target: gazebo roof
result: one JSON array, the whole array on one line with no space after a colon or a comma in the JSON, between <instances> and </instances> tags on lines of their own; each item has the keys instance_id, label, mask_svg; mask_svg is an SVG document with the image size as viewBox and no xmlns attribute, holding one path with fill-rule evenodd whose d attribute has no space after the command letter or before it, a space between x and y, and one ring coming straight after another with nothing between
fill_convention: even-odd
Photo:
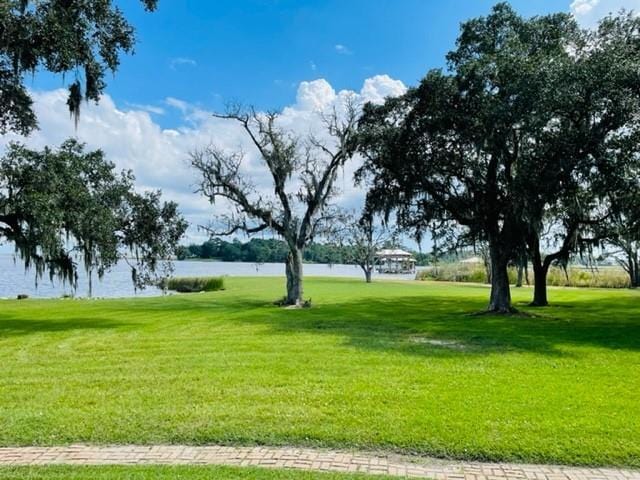
<instances>
[{"instance_id":1,"label":"gazebo roof","mask_svg":"<svg viewBox=\"0 0 640 480\"><path fill-rule=\"evenodd\" d=\"M411 258L412 254L403 250L399 249L383 249L375 253L377 257L386 257L407 258Z\"/></svg>"}]
</instances>

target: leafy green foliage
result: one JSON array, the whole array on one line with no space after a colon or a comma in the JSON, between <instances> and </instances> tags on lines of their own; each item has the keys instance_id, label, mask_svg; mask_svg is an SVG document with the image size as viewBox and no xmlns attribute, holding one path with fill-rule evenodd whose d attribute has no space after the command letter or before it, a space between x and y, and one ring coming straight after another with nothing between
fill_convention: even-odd
<instances>
[{"instance_id":1,"label":"leafy green foliage","mask_svg":"<svg viewBox=\"0 0 640 480\"><path fill-rule=\"evenodd\" d=\"M368 160L359 174L371 177L374 184L368 198L373 207L379 210L399 209L398 220L401 225L420 230L439 222L445 230L452 224L463 226L465 234L474 239L489 241L492 265L492 286L489 310L511 312L507 266L522 243L524 228L532 219L525 217L518 201L522 196L522 186L531 181L531 170L540 169L538 152L542 149L534 140L537 133L543 132L557 114L544 103L558 76L558 65L563 65L569 56L568 47L577 27L569 14L556 14L525 20L504 2L494 7L490 15L463 23L455 50L447 55L448 71L434 70L428 72L418 87L409 90L404 96L389 100L382 106L367 105L360 126L360 149Z\"/></svg>"},{"instance_id":2,"label":"leafy green foliage","mask_svg":"<svg viewBox=\"0 0 640 480\"><path fill-rule=\"evenodd\" d=\"M590 258L594 247L600 246L607 236L615 236L618 232L605 230L612 215L616 215L620 196L640 197L640 157L637 152L640 141L640 90L638 86L640 78L640 20L629 12L604 18L595 30L581 32L570 52L569 60L561 70L554 93L545 104L556 112L554 120L538 139L544 155L538 166L545 174L536 173L534 163L530 168L532 182L523 186L526 193L521 200L522 209L533 220L527 225L526 242L533 265L536 281L534 305L546 305L546 276L551 265L566 265L575 253ZM544 241L555 250L543 256Z\"/></svg>"},{"instance_id":3,"label":"leafy green foliage","mask_svg":"<svg viewBox=\"0 0 640 480\"><path fill-rule=\"evenodd\" d=\"M288 247L284 241L276 239L267 239L253 238L244 243L236 239L230 242L216 238L199 245L189 245L182 254L184 258L215 259L225 261L238 261L256 263L280 263L285 262L288 254ZM313 263L345 263L346 258L346 252L336 245L313 243L304 249L304 260Z\"/></svg>"},{"instance_id":4,"label":"leafy green foliage","mask_svg":"<svg viewBox=\"0 0 640 480\"><path fill-rule=\"evenodd\" d=\"M360 127L360 149L367 159L360 175L374 181L368 201L380 211L398 210L399 224L419 230L430 228L436 221L443 230L459 228L474 241L488 241L492 266L491 310L510 311L507 265L521 255L525 243L529 249L536 272L542 282L551 263L566 260L586 239L579 237L580 227L599 221L608 207L601 193L611 189L618 173L627 171L632 157L619 154L621 141L637 145L640 106L639 19L629 14L604 19L595 32L580 30L572 16L563 13L524 19L505 3L499 3L488 16L464 22L455 49L447 55L448 71L432 70L402 97L387 100L383 106L367 105ZM560 251L542 260L540 239L545 225L549 225Z\"/></svg>"},{"instance_id":5,"label":"leafy green foliage","mask_svg":"<svg viewBox=\"0 0 640 480\"><path fill-rule=\"evenodd\" d=\"M31 150L18 144L11 144L0 162L0 235L13 244L26 269L34 268L37 280L47 271L51 279L57 277L74 285L77 280L78 260L88 273L96 272L99 278L119 260L128 262L132 269L132 279L139 288L151 282L159 270L170 270L169 258L175 253L175 249L186 228L186 223L180 215L174 202L162 203L159 192L135 193L132 172L117 173L113 164L107 161L101 151L84 152L84 145L69 139L57 150L46 148L41 151Z\"/></svg>"},{"instance_id":6,"label":"leafy green foliage","mask_svg":"<svg viewBox=\"0 0 640 480\"><path fill-rule=\"evenodd\" d=\"M640 194L640 176L632 169L624 169L628 177L616 188L610 188L609 193L613 198L611 210L604 223L596 226L594 236L604 238L604 242L608 249L608 253L627 273L631 288L640 287ZM634 157L633 151L626 150L625 154Z\"/></svg>"},{"instance_id":7,"label":"leafy green foliage","mask_svg":"<svg viewBox=\"0 0 640 480\"><path fill-rule=\"evenodd\" d=\"M224 279L221 277L172 277L162 284L166 289L183 293L200 292L207 292L220 290L224 289Z\"/></svg>"},{"instance_id":8,"label":"leafy green foliage","mask_svg":"<svg viewBox=\"0 0 640 480\"><path fill-rule=\"evenodd\" d=\"M104 78L108 71L115 72L120 62L120 54L132 52L135 40L134 30L124 17L122 11L109 0L3 0L0 4L0 103L3 107L0 113L0 133L14 131L26 135L38 125L32 106L32 101L24 84L24 74L45 70L55 74L72 73L74 79L69 87L68 107L77 124L82 100L98 101L106 86ZM151 11L156 8L157 0L142 0L145 9Z\"/></svg>"}]
</instances>

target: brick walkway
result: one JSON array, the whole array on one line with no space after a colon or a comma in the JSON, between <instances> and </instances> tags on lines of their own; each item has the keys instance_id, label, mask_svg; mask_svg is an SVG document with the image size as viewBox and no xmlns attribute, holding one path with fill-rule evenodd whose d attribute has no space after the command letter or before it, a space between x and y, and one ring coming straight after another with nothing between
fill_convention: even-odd
<instances>
[{"instance_id":1,"label":"brick walkway","mask_svg":"<svg viewBox=\"0 0 640 480\"><path fill-rule=\"evenodd\" d=\"M0 466L15 465L69 464L76 465L108 465L155 464L188 465L200 464L250 466L326 471L358 472L405 477L427 478L445 480L640 480L640 470L631 470L611 468L585 468L545 465L462 462L448 461L430 458L357 452L282 447L174 446L99 446L74 445L63 447L38 447L0 448Z\"/></svg>"}]
</instances>

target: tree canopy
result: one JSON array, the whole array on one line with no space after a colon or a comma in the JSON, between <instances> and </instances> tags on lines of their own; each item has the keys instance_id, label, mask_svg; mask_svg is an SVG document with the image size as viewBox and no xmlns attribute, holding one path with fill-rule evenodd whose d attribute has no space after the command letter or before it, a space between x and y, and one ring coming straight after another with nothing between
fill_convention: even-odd
<instances>
[{"instance_id":1,"label":"tree canopy","mask_svg":"<svg viewBox=\"0 0 640 480\"><path fill-rule=\"evenodd\" d=\"M138 288L156 281L156 274L166 274L170 268L169 260L176 252L178 242L186 230L186 224L174 202L161 202L160 192L137 193L134 188L134 176L128 171L117 173L113 164L107 161L100 150L86 152L83 145L74 140L68 140L57 149L32 150L18 144L11 144L0 162L0 235L15 246L16 253L27 269L34 268L37 280L47 272L51 279L57 278L76 286L78 268L83 268L89 273L95 272L100 277L119 260L126 261L131 267L133 281Z\"/></svg>"},{"instance_id":2,"label":"tree canopy","mask_svg":"<svg viewBox=\"0 0 640 480\"><path fill-rule=\"evenodd\" d=\"M397 209L399 224L421 230L432 226L434 221L463 228L463 233L475 241L488 241L492 284L489 311L512 312L506 265L520 256L524 245L539 252L539 239L546 223L566 220L592 222L603 205L593 184L613 177L621 159L609 146L633 127L638 111L638 19L628 14L604 20L596 32L581 30L570 15L561 13L524 19L505 3L496 5L488 16L464 22L455 49L447 55L448 70L431 70L419 85L400 97L387 100L383 106L367 105L360 123L360 150L367 160L359 176L373 180L369 201L378 210Z\"/></svg>"},{"instance_id":3,"label":"tree canopy","mask_svg":"<svg viewBox=\"0 0 640 480\"><path fill-rule=\"evenodd\" d=\"M98 101L106 86L105 75L108 71L115 72L119 66L121 53L132 53L135 41L134 30L118 7L110 0L3 0L0 4L0 113L0 135L12 130L25 135L38 126L31 97L24 83L25 74L34 74L43 69L54 74L70 74L72 78L67 102L70 112L77 122L82 100ZM141 0L145 9L151 11L156 8L157 0Z\"/></svg>"}]
</instances>

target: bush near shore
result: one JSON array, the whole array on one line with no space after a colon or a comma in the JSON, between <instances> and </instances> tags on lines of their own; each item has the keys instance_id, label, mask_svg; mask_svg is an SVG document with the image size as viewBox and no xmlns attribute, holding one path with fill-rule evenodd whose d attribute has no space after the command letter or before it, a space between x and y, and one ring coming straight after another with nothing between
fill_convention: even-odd
<instances>
[{"instance_id":1,"label":"bush near shore","mask_svg":"<svg viewBox=\"0 0 640 480\"><path fill-rule=\"evenodd\" d=\"M628 288L630 284L628 276L620 267L612 267L584 268L571 266L565 271L559 267L551 267L547 279L547 284L553 286L607 288ZM488 283L487 274L483 265L479 264L450 263L426 268L418 271L416 275L416 280L428 280L473 283ZM515 268L510 268L508 272L511 284L516 284L517 273ZM529 271L529 281L533 283L533 272L530 266Z\"/></svg>"},{"instance_id":2,"label":"bush near shore","mask_svg":"<svg viewBox=\"0 0 640 480\"><path fill-rule=\"evenodd\" d=\"M215 291L224 289L224 279L221 277L175 277L167 280L164 286L168 290L176 291L181 293L206 292Z\"/></svg>"}]
</instances>

